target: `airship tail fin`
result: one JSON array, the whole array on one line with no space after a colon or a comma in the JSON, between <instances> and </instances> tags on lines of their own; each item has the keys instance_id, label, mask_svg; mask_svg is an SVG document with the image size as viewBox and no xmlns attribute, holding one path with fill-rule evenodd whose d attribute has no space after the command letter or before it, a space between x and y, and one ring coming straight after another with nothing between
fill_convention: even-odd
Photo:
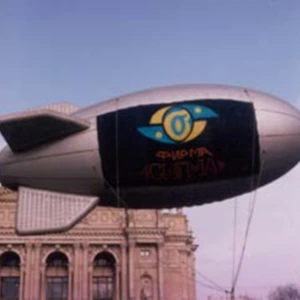
<instances>
[{"instance_id":1,"label":"airship tail fin","mask_svg":"<svg viewBox=\"0 0 300 300\"><path fill-rule=\"evenodd\" d=\"M47 109L42 109L40 110L36 110L0 117L0 131L11 149L14 153L24 152L47 143L53 142L60 139L87 129L91 126L87 121L79 119L73 116L56 111Z\"/></svg>"},{"instance_id":2,"label":"airship tail fin","mask_svg":"<svg viewBox=\"0 0 300 300\"><path fill-rule=\"evenodd\" d=\"M94 208L98 203L99 199L95 197L82 196L57 193L41 190L37 190L23 187L19 187L18 198L16 222L16 230L19 235L44 234L54 232L62 232L70 229Z\"/></svg>"},{"instance_id":3,"label":"airship tail fin","mask_svg":"<svg viewBox=\"0 0 300 300\"><path fill-rule=\"evenodd\" d=\"M44 109L45 110L49 110L65 114L70 115L77 112L77 111L81 109L82 108L78 106L71 103L65 102L62 102L58 103L53 103L48 105L35 108L34 108L27 110L29 112L36 111Z\"/></svg>"}]
</instances>

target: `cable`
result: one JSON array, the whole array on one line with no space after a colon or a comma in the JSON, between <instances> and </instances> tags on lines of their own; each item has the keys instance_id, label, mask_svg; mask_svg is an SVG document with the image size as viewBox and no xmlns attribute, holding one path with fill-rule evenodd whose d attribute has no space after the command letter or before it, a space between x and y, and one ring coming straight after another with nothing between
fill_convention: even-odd
<instances>
[{"instance_id":1,"label":"cable","mask_svg":"<svg viewBox=\"0 0 300 300\"><path fill-rule=\"evenodd\" d=\"M254 190L254 185L253 183L253 187L254 191L252 200L249 205L249 210L250 208L245 234L244 241L241 253L240 259L238 265L236 274L233 283L232 288L233 292L236 286L241 269L243 262L246 248L250 230L252 219L253 218L256 201L257 195L257 186L258 188L260 182L265 160L264 153L263 151L262 153L262 159L261 168L258 176L256 186ZM253 159L254 161L254 156ZM254 182L254 178L253 181Z\"/></svg>"},{"instance_id":2,"label":"cable","mask_svg":"<svg viewBox=\"0 0 300 300\"><path fill-rule=\"evenodd\" d=\"M193 280L194 283L202 285L202 286L207 288L218 292L222 293L226 292L224 293L228 294L228 291L221 289L217 289L214 287L210 285L204 283L197 280L195 280L191 278L189 279Z\"/></svg>"},{"instance_id":3,"label":"cable","mask_svg":"<svg viewBox=\"0 0 300 300\"><path fill-rule=\"evenodd\" d=\"M210 279L201 272L194 267L196 266L188 265L191 267L196 270L195 271L195 272L208 282L212 285L209 285L199 281L197 282L208 288L215 290L215 291L228 293L228 290L227 290L223 288L215 282L214 281ZM115 197L119 197L120 198L119 201L124 205L125 209L129 209L128 205L126 203L122 197L118 196L114 188L107 182L106 183L107 185L111 190L114 193ZM161 260L161 262L165 264L169 264L169 262L164 261L166 260ZM135 217L133 213L133 218L134 228L135 226ZM190 279L191 279L196 282L198 281L190 277ZM184 262L182 262L186 264L188 263ZM181 274L180 274L181 276L183 275Z\"/></svg>"},{"instance_id":4,"label":"cable","mask_svg":"<svg viewBox=\"0 0 300 300\"><path fill-rule=\"evenodd\" d=\"M214 290L220 292L227 294L231 293L230 292L219 285L212 280L210 279L201 272L195 268L195 266L186 262L187 261L183 261L183 259L181 259L181 263L188 267L194 269L195 273L196 273L202 277L204 279L212 284L212 285L207 284L193 278L189 278L191 279L197 283L201 284L206 287ZM167 262L163 262L166 263L167 265ZM182 277L187 277L185 276L184 276Z\"/></svg>"},{"instance_id":5,"label":"cable","mask_svg":"<svg viewBox=\"0 0 300 300\"><path fill-rule=\"evenodd\" d=\"M234 204L233 221L233 248L232 265L232 286L234 286L235 268L236 250L236 241L237 217L237 198L234 199Z\"/></svg>"},{"instance_id":6,"label":"cable","mask_svg":"<svg viewBox=\"0 0 300 300\"><path fill-rule=\"evenodd\" d=\"M126 202L120 195L120 181L119 174L120 176L119 169L119 137L118 110L117 103L118 99L116 99L116 107L115 128L115 144L116 150L115 148L116 170L116 190L110 185L108 181L104 179L106 184L111 190L115 196L117 200L117 207L120 207L121 202L122 203L125 209L126 225L127 229L129 226L129 221L128 210L129 208ZM227 293L228 291L223 288L217 284L212 280L211 280L201 272L196 269L194 265L193 267L199 275L211 284L213 285L213 286L203 283L201 283L202 285L215 290ZM133 213L133 219L134 227L136 227L135 224L135 217ZM127 243L129 237L127 232ZM128 287L128 293L129 291L129 285Z\"/></svg>"},{"instance_id":7,"label":"cable","mask_svg":"<svg viewBox=\"0 0 300 300\"><path fill-rule=\"evenodd\" d=\"M245 234L244 241L242 249L241 254L238 265L236 274L234 279L233 282L232 288L235 288L240 272L244 258L246 248L250 230L251 223L254 211L255 205L255 200L257 194L255 190L254 197L254 203L252 206L249 218L248 219L246 230Z\"/></svg>"},{"instance_id":8,"label":"cable","mask_svg":"<svg viewBox=\"0 0 300 300\"><path fill-rule=\"evenodd\" d=\"M251 182L251 191L254 190L253 197L249 202L249 212L243 244L241 253L235 277L234 274L235 263L236 233L236 212L237 214L236 207L236 202L234 208L234 222L233 255L233 266L232 276L233 274L231 293L233 299L234 295L236 286L244 259L247 243L249 235L250 229L255 207L257 195L257 189L259 185L261 178L262 171L264 166L264 153L265 152L261 151L262 157L261 167L258 176L256 184L255 182L254 171L256 160L256 144L255 140L257 136L256 135L256 129L255 122L253 122L252 133L252 174L253 178ZM249 96L247 90L244 92Z\"/></svg>"},{"instance_id":9,"label":"cable","mask_svg":"<svg viewBox=\"0 0 300 300\"><path fill-rule=\"evenodd\" d=\"M118 119L118 107L117 107L116 107L115 124L115 128L116 132L115 137L115 150L116 168L116 175L115 173L116 179L116 186L117 194L118 196L120 192L119 187L120 186L119 181L119 140ZM119 207L120 205L119 200L119 196L117 199L118 203L117 206ZM117 103L118 99L116 99L116 106L117 106Z\"/></svg>"},{"instance_id":10,"label":"cable","mask_svg":"<svg viewBox=\"0 0 300 300\"><path fill-rule=\"evenodd\" d=\"M195 268L195 270L197 273L199 275L206 280L212 284L217 288L223 292L228 292L228 291L216 283L212 280L210 279L201 272L199 271Z\"/></svg>"},{"instance_id":11,"label":"cable","mask_svg":"<svg viewBox=\"0 0 300 300\"><path fill-rule=\"evenodd\" d=\"M206 280L212 284L212 285L205 283L201 282L201 281L194 278L188 277L190 276L184 276L183 274L179 274L183 277L187 279L191 280L196 283L203 285L203 286L213 290L216 291L224 293L229 293L229 291L216 284L215 282L211 280L206 276L195 268L196 267L192 265L181 259L181 263L186 266L189 267L193 268L197 274L198 273L201 276ZM161 261L165 264L167 264L169 263L163 260Z\"/></svg>"},{"instance_id":12,"label":"cable","mask_svg":"<svg viewBox=\"0 0 300 300\"><path fill-rule=\"evenodd\" d=\"M227 290L223 288L212 280L210 279L201 272L194 267L196 266L192 266L195 270L197 274L210 283L211 285L206 284L199 281L198 283L199 283L208 288L212 289L216 291L228 293L228 291ZM114 194L118 201L118 203L122 203L125 209L126 210L130 209L127 204L126 202L115 189L108 181L104 179L105 181L105 183L109 188L113 194ZM135 224L135 217L133 213L133 219L132 219L134 226L132 227L136 227ZM167 263L164 261L162 261L162 263ZM193 279L195 282L197 281ZM128 213L127 211L126 214Z\"/></svg>"}]
</instances>

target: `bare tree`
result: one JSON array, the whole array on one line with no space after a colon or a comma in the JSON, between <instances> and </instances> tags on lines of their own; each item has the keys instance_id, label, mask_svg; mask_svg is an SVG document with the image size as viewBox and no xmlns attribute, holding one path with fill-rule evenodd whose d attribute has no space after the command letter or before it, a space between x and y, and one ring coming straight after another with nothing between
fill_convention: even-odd
<instances>
[{"instance_id":1,"label":"bare tree","mask_svg":"<svg viewBox=\"0 0 300 300\"><path fill-rule=\"evenodd\" d=\"M292 284L288 284L290 285L280 286L277 287L269 293L268 298L270 300L300 300L300 291L298 287Z\"/></svg>"}]
</instances>

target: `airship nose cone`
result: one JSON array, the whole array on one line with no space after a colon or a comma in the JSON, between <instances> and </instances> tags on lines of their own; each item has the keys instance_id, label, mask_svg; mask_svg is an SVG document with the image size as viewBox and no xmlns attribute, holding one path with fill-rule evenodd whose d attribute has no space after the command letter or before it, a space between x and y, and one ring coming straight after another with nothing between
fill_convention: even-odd
<instances>
[{"instance_id":1,"label":"airship nose cone","mask_svg":"<svg viewBox=\"0 0 300 300\"><path fill-rule=\"evenodd\" d=\"M285 103L281 110L277 108L260 109L256 110L260 143L262 152L261 161L261 178L260 185L263 185L276 179L283 175L296 165L297 165L300 159L300 113L293 107L288 107Z\"/></svg>"}]
</instances>

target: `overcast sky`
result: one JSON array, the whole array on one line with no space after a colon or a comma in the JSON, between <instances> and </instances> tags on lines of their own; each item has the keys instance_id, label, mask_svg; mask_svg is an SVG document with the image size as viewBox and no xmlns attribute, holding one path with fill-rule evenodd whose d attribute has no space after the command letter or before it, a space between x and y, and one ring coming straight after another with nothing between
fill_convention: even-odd
<instances>
[{"instance_id":1,"label":"overcast sky","mask_svg":"<svg viewBox=\"0 0 300 300\"><path fill-rule=\"evenodd\" d=\"M47 1L4 1L0 1L0 115L54 102L67 101L83 106L125 93L151 87L181 83L220 83L246 86L272 93L300 107L300 0L204 0L188 1L178 0L74 1L57 0ZM265 295L271 287L281 283L300 282L299 195L300 168L296 167L287 176L257 192L256 205L244 263L238 283L238 293L247 292L252 295ZM197 269L222 286L229 288L231 279L233 244L233 199L221 203L185 209L199 246L197 253ZM238 210L237 249L239 253L245 227L251 194L237 199ZM198 295L208 295L212 292L198 284Z\"/></svg>"}]
</instances>

